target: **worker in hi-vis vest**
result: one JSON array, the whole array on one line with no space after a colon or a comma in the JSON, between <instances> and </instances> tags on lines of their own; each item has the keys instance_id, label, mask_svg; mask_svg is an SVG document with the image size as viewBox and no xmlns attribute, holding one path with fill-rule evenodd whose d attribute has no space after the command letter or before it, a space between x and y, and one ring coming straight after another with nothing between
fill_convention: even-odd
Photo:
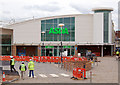
<instances>
[{"instance_id":1,"label":"worker in hi-vis vest","mask_svg":"<svg viewBox=\"0 0 120 85\"><path fill-rule=\"evenodd\" d=\"M119 51L118 52L117 50L116 55L119 56Z\"/></svg>"},{"instance_id":2,"label":"worker in hi-vis vest","mask_svg":"<svg viewBox=\"0 0 120 85\"><path fill-rule=\"evenodd\" d=\"M21 79L25 80L24 79L25 72L27 69L23 61L22 62L22 63L19 68L19 69L21 72Z\"/></svg>"},{"instance_id":3,"label":"worker in hi-vis vest","mask_svg":"<svg viewBox=\"0 0 120 85\"><path fill-rule=\"evenodd\" d=\"M119 57L119 51L117 49L116 56L116 61Z\"/></svg>"},{"instance_id":4,"label":"worker in hi-vis vest","mask_svg":"<svg viewBox=\"0 0 120 85\"><path fill-rule=\"evenodd\" d=\"M14 69L15 61L13 57L13 56L9 56L11 57L10 64L10 68L12 73L14 71L12 70L13 68L16 73L16 71L15 67Z\"/></svg>"},{"instance_id":5,"label":"worker in hi-vis vest","mask_svg":"<svg viewBox=\"0 0 120 85\"><path fill-rule=\"evenodd\" d=\"M34 77L34 63L31 58L30 61L28 64L29 73L29 77L31 77L31 72L32 74L33 79Z\"/></svg>"}]
</instances>

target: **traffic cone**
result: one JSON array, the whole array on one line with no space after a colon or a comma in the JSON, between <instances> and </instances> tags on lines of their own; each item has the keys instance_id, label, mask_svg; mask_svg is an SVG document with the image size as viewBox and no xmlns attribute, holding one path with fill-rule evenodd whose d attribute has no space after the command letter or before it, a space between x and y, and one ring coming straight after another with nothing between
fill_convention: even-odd
<instances>
[{"instance_id":1,"label":"traffic cone","mask_svg":"<svg viewBox=\"0 0 120 85\"><path fill-rule=\"evenodd\" d=\"M3 82L6 81L5 78L5 72L3 72Z\"/></svg>"}]
</instances>

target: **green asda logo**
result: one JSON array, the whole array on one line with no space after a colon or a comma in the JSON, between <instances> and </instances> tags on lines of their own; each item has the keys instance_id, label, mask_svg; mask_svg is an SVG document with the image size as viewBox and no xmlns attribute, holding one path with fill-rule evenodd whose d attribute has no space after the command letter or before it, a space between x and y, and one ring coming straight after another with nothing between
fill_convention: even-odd
<instances>
[{"instance_id":1,"label":"green asda logo","mask_svg":"<svg viewBox=\"0 0 120 85\"><path fill-rule=\"evenodd\" d=\"M56 29L50 28L49 34L53 33L54 34L61 34L61 28L54 28ZM62 34L69 34L68 31L68 30L69 29L65 28L63 29L62 30Z\"/></svg>"}]
</instances>

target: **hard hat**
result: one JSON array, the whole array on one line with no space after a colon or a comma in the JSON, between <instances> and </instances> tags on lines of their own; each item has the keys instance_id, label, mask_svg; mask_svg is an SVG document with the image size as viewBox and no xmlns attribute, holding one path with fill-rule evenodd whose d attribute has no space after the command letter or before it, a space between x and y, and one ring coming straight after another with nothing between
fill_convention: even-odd
<instances>
[{"instance_id":1,"label":"hard hat","mask_svg":"<svg viewBox=\"0 0 120 85\"><path fill-rule=\"evenodd\" d=\"M10 58L13 58L13 56L10 56Z\"/></svg>"},{"instance_id":2,"label":"hard hat","mask_svg":"<svg viewBox=\"0 0 120 85\"><path fill-rule=\"evenodd\" d=\"M29 60L32 61L32 59Z\"/></svg>"},{"instance_id":3,"label":"hard hat","mask_svg":"<svg viewBox=\"0 0 120 85\"><path fill-rule=\"evenodd\" d=\"M24 61L21 62L24 63Z\"/></svg>"}]
</instances>

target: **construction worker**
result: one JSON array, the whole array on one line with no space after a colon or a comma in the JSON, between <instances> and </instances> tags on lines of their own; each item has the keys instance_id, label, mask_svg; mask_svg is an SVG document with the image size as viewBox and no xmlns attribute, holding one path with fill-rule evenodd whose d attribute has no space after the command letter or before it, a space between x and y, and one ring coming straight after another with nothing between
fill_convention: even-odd
<instances>
[{"instance_id":1,"label":"construction worker","mask_svg":"<svg viewBox=\"0 0 120 85\"><path fill-rule=\"evenodd\" d=\"M29 77L31 77L31 72L32 74L33 79L34 77L34 63L31 58L30 61L28 64L29 73Z\"/></svg>"},{"instance_id":2,"label":"construction worker","mask_svg":"<svg viewBox=\"0 0 120 85\"><path fill-rule=\"evenodd\" d=\"M14 71L12 70L13 68L16 73L16 71L15 67L14 69L15 61L13 57L13 56L9 56L11 57L10 64L10 68L12 73Z\"/></svg>"},{"instance_id":3,"label":"construction worker","mask_svg":"<svg viewBox=\"0 0 120 85\"><path fill-rule=\"evenodd\" d=\"M119 57L119 51L117 49L116 56L117 54L116 59L116 61Z\"/></svg>"},{"instance_id":4,"label":"construction worker","mask_svg":"<svg viewBox=\"0 0 120 85\"><path fill-rule=\"evenodd\" d=\"M23 61L22 62L22 63L19 68L21 72L21 79L25 80L24 79L25 72L27 69Z\"/></svg>"}]
</instances>

